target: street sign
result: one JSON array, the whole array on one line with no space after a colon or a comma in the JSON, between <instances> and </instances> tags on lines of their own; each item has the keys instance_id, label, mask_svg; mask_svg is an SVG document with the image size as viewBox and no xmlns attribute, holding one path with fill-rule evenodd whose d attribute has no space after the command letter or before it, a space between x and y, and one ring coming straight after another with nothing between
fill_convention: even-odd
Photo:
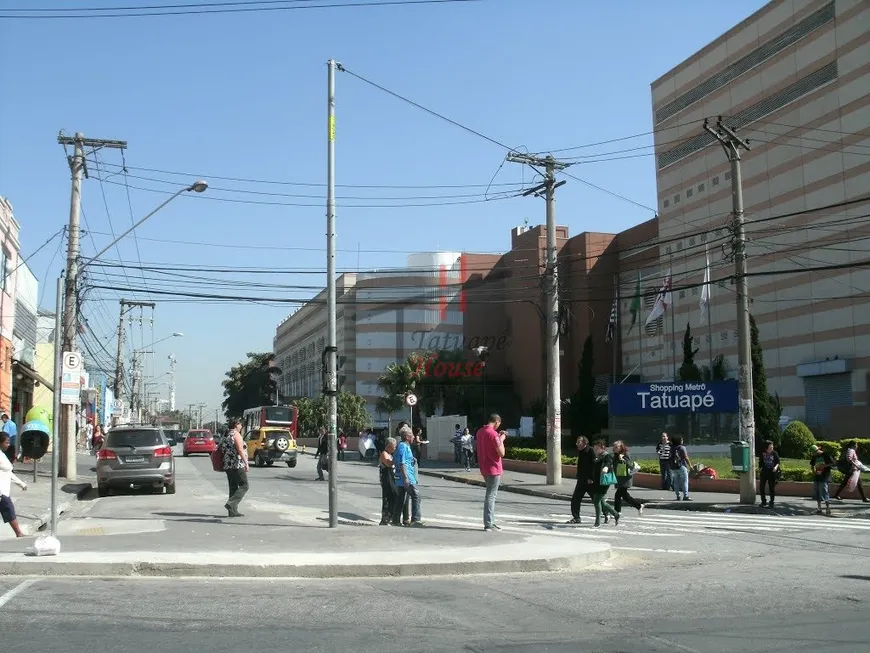
<instances>
[{"instance_id":1,"label":"street sign","mask_svg":"<svg viewBox=\"0 0 870 653\"><path fill-rule=\"evenodd\" d=\"M405 396L405 402L407 406L412 407L416 405L417 403L417 398L414 394L410 393Z\"/></svg>"},{"instance_id":2,"label":"street sign","mask_svg":"<svg viewBox=\"0 0 870 653\"><path fill-rule=\"evenodd\" d=\"M111 410L113 414L118 414L122 413L125 408L125 403L123 399L114 399L111 404Z\"/></svg>"},{"instance_id":3,"label":"street sign","mask_svg":"<svg viewBox=\"0 0 870 653\"><path fill-rule=\"evenodd\" d=\"M60 400L62 405L79 405L81 402L81 387L82 359L79 353L73 352L63 352L62 357L62 369L61 392Z\"/></svg>"}]
</instances>

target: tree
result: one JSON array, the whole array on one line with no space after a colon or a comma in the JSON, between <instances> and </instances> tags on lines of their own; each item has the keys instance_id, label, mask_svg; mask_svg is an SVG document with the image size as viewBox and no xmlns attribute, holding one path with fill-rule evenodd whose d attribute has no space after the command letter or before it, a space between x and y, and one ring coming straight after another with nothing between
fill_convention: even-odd
<instances>
[{"instance_id":1,"label":"tree","mask_svg":"<svg viewBox=\"0 0 870 653\"><path fill-rule=\"evenodd\" d=\"M678 378L680 381L699 382L702 380L702 373L694 359L700 349L693 348L693 338L691 332L690 324L687 324L683 340L683 361L678 371Z\"/></svg>"},{"instance_id":2,"label":"tree","mask_svg":"<svg viewBox=\"0 0 870 653\"><path fill-rule=\"evenodd\" d=\"M292 403L299 410L298 419L298 437L318 437L320 432L326 425L326 404L323 395L312 398L306 397L295 398Z\"/></svg>"},{"instance_id":3,"label":"tree","mask_svg":"<svg viewBox=\"0 0 870 653\"><path fill-rule=\"evenodd\" d=\"M718 381L722 381L728 379L730 372L727 362L724 356L720 354L713 359L711 365L706 365L701 368L702 377L705 382Z\"/></svg>"},{"instance_id":4,"label":"tree","mask_svg":"<svg viewBox=\"0 0 870 653\"><path fill-rule=\"evenodd\" d=\"M814 435L810 429L803 423L799 421L794 421L789 423L782 435L782 441L779 449L779 453L782 457L801 459L809 457L810 449L816 442Z\"/></svg>"},{"instance_id":5,"label":"tree","mask_svg":"<svg viewBox=\"0 0 870 653\"><path fill-rule=\"evenodd\" d=\"M347 434L355 434L371 424L371 418L366 407L365 399L361 396L352 393L341 391L337 396L338 428Z\"/></svg>"},{"instance_id":6,"label":"tree","mask_svg":"<svg viewBox=\"0 0 870 653\"><path fill-rule=\"evenodd\" d=\"M779 413L774 401L767 389L767 381L764 366L763 351L759 341L759 333L754 317L750 315L751 354L754 412L755 434L757 448L766 440L773 441L778 448L781 441L781 434L779 428Z\"/></svg>"},{"instance_id":7,"label":"tree","mask_svg":"<svg viewBox=\"0 0 870 653\"><path fill-rule=\"evenodd\" d=\"M603 406L598 403L595 393L594 354L592 338L590 334L585 340L579 365L578 388L570 401L572 436L582 435L590 437L599 433L604 423L603 419Z\"/></svg>"},{"instance_id":8,"label":"tree","mask_svg":"<svg viewBox=\"0 0 870 653\"><path fill-rule=\"evenodd\" d=\"M246 362L239 363L226 373L226 378L222 383L224 390L224 399L222 406L227 417L241 416L244 410L257 406L274 404L278 391L277 384L272 375L280 373L279 369L273 365L273 353L248 353Z\"/></svg>"}]
</instances>

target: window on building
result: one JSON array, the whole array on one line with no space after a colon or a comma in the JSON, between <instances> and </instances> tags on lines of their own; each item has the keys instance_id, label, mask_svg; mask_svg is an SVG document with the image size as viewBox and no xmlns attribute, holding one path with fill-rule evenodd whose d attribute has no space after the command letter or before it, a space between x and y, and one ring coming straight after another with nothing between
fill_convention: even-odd
<instances>
[{"instance_id":1,"label":"window on building","mask_svg":"<svg viewBox=\"0 0 870 653\"><path fill-rule=\"evenodd\" d=\"M689 246L693 246L696 244L696 240L695 237L691 237L689 240Z\"/></svg>"},{"instance_id":2,"label":"window on building","mask_svg":"<svg viewBox=\"0 0 870 653\"><path fill-rule=\"evenodd\" d=\"M731 173L729 172L725 172L724 175L724 179L726 180L730 180L731 178Z\"/></svg>"},{"instance_id":3,"label":"window on building","mask_svg":"<svg viewBox=\"0 0 870 653\"><path fill-rule=\"evenodd\" d=\"M719 177L717 176L712 179L712 185L714 186L718 186L719 184Z\"/></svg>"},{"instance_id":4,"label":"window on building","mask_svg":"<svg viewBox=\"0 0 870 653\"><path fill-rule=\"evenodd\" d=\"M706 234L701 234L700 238L702 243L706 243L707 241L707 234L705 233Z\"/></svg>"},{"instance_id":5,"label":"window on building","mask_svg":"<svg viewBox=\"0 0 870 653\"><path fill-rule=\"evenodd\" d=\"M698 186L698 191L699 193L704 192L705 188L705 184L704 183L700 183Z\"/></svg>"},{"instance_id":6,"label":"window on building","mask_svg":"<svg viewBox=\"0 0 870 653\"><path fill-rule=\"evenodd\" d=\"M683 245L682 241L681 241L677 243L677 250L680 251L683 249Z\"/></svg>"},{"instance_id":7,"label":"window on building","mask_svg":"<svg viewBox=\"0 0 870 653\"><path fill-rule=\"evenodd\" d=\"M674 204L676 204L680 202L680 196L681 195L678 194L674 195L673 200Z\"/></svg>"},{"instance_id":8,"label":"window on building","mask_svg":"<svg viewBox=\"0 0 870 653\"><path fill-rule=\"evenodd\" d=\"M8 274L9 260L10 257L5 248L0 248L0 274L2 274L2 279L0 279L0 289L5 290L6 286L6 279Z\"/></svg>"},{"instance_id":9,"label":"window on building","mask_svg":"<svg viewBox=\"0 0 870 653\"><path fill-rule=\"evenodd\" d=\"M668 199L664 199L663 202L663 206L664 208L668 208L670 205L670 200Z\"/></svg>"},{"instance_id":10,"label":"window on building","mask_svg":"<svg viewBox=\"0 0 870 653\"><path fill-rule=\"evenodd\" d=\"M692 197L694 192L692 188L690 188L686 190L686 197Z\"/></svg>"},{"instance_id":11,"label":"window on building","mask_svg":"<svg viewBox=\"0 0 870 653\"><path fill-rule=\"evenodd\" d=\"M698 287L693 287L691 290L691 294L693 295L697 295L699 291Z\"/></svg>"},{"instance_id":12,"label":"window on building","mask_svg":"<svg viewBox=\"0 0 870 653\"><path fill-rule=\"evenodd\" d=\"M681 299L685 299L686 295L686 294L685 290L680 290L679 293L679 298Z\"/></svg>"},{"instance_id":13,"label":"window on building","mask_svg":"<svg viewBox=\"0 0 870 653\"><path fill-rule=\"evenodd\" d=\"M720 340L724 342L727 342L728 338L728 332L726 331L724 331L720 333Z\"/></svg>"}]
</instances>

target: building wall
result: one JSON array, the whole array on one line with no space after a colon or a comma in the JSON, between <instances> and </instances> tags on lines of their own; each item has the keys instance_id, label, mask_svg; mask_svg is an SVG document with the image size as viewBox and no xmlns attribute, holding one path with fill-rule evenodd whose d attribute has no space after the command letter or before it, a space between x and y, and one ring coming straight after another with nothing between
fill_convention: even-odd
<instances>
[{"instance_id":1,"label":"building wall","mask_svg":"<svg viewBox=\"0 0 870 653\"><path fill-rule=\"evenodd\" d=\"M0 409L11 410L12 372L13 335L15 319L15 308L16 268L19 263L20 244L19 239L20 226L14 218L12 204L5 198L0 195Z\"/></svg>"},{"instance_id":2,"label":"building wall","mask_svg":"<svg viewBox=\"0 0 870 653\"><path fill-rule=\"evenodd\" d=\"M857 202L870 189L870 162L866 155L870 139L870 6L865 0L795 0L770 3L651 85L656 138L661 268L673 257L674 291L676 323L700 326L697 285L703 277L705 244L710 250L713 280L712 327L702 327L702 353L710 335L714 354L724 354L734 368L736 357L736 315L731 263L723 259L720 246L730 239L726 227L731 206L731 171L722 148L701 129L704 116L725 116L752 145L742 156L743 191L750 242L748 252L751 278L752 311L758 324L771 391L780 394L786 414L824 430L834 407L862 406L868 403L867 377L870 366L870 269L848 265L870 260L870 231L866 219L870 201ZM847 370L802 376L801 365L835 359L848 361ZM827 265L846 267L812 273L805 268ZM650 376L666 374L660 361L648 371ZM767 222L765 217L790 216Z\"/></svg>"}]
</instances>

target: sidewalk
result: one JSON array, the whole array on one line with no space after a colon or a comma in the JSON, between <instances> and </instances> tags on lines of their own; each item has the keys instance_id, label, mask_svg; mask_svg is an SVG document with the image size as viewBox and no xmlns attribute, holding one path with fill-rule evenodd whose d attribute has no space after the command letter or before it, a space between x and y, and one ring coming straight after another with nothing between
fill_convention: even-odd
<instances>
[{"instance_id":1,"label":"sidewalk","mask_svg":"<svg viewBox=\"0 0 870 653\"><path fill-rule=\"evenodd\" d=\"M635 487L630 490L631 495L643 503L646 509L712 512L730 512L748 514L773 514L770 509L740 504L738 496L719 493L690 492L691 502L676 501L672 492ZM564 479L560 486L546 485L546 479L541 475L509 471L505 470L499 490L550 499L570 501L575 485L575 479ZM478 486L485 486L483 478L475 468L469 473L454 464L434 461L425 461L418 474ZM797 497L783 497L776 500L775 515L813 515L816 509L815 502ZM833 515L839 517L870 518L870 505L857 501L845 501L841 503L834 501L831 505Z\"/></svg>"},{"instance_id":2,"label":"sidewalk","mask_svg":"<svg viewBox=\"0 0 870 653\"><path fill-rule=\"evenodd\" d=\"M13 484L12 493L20 526L25 534L32 535L51 521L51 481L52 455L48 454L37 464L37 478L34 483L32 463L15 462L14 473L29 486L26 492ZM58 489L58 510L62 515L70 506L88 493L95 482L95 474L93 470L95 463L94 457L84 453L77 453L77 479L73 484L60 477ZM15 536L7 525L0 533L0 541Z\"/></svg>"},{"instance_id":3,"label":"sidewalk","mask_svg":"<svg viewBox=\"0 0 870 653\"><path fill-rule=\"evenodd\" d=\"M142 508L138 512L100 518L78 514L61 521L58 535L62 546L59 556L31 557L23 553L30 540L0 541L0 576L50 576L304 578L363 578L535 572L578 570L609 560L613 552L610 544L544 534L531 534L507 528L498 532L485 532L481 529L432 523L421 528L382 527L355 514L339 513L339 528L330 529L325 509L285 505L262 500L245 503L245 516L234 520L215 513L213 497L166 495L159 497L131 497ZM158 502L162 504L157 510L148 507Z\"/></svg>"}]
</instances>

